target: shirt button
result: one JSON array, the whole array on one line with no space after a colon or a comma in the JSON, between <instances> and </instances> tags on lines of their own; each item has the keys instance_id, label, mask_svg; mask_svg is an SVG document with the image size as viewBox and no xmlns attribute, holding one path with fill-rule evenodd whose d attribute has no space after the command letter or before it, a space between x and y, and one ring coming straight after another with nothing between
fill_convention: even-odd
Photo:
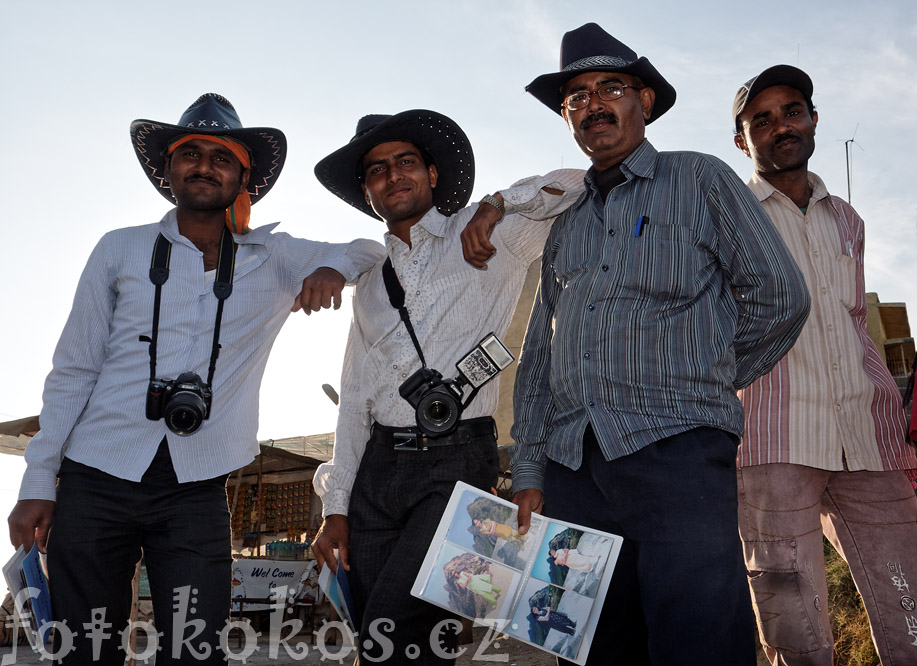
<instances>
[{"instance_id":1,"label":"shirt button","mask_svg":"<svg viewBox=\"0 0 917 666\"><path fill-rule=\"evenodd\" d=\"M589 304L588 306L588 310L592 311L595 309L595 305L593 304Z\"/></svg>"},{"instance_id":2,"label":"shirt button","mask_svg":"<svg viewBox=\"0 0 917 666\"><path fill-rule=\"evenodd\" d=\"M394 364L393 367L393 369L397 369L398 368L397 364Z\"/></svg>"},{"instance_id":3,"label":"shirt button","mask_svg":"<svg viewBox=\"0 0 917 666\"><path fill-rule=\"evenodd\" d=\"M610 229L609 231L609 235L613 236L615 235L615 231L614 229Z\"/></svg>"},{"instance_id":4,"label":"shirt button","mask_svg":"<svg viewBox=\"0 0 917 666\"><path fill-rule=\"evenodd\" d=\"M420 295L421 292L418 289L415 293L415 295Z\"/></svg>"},{"instance_id":5,"label":"shirt button","mask_svg":"<svg viewBox=\"0 0 917 666\"><path fill-rule=\"evenodd\" d=\"M595 404L593 400L589 400L588 403L588 404L590 407L594 407Z\"/></svg>"},{"instance_id":6,"label":"shirt button","mask_svg":"<svg viewBox=\"0 0 917 666\"><path fill-rule=\"evenodd\" d=\"M823 293L823 294L827 292L827 288L826 287L822 287L821 289L821 293Z\"/></svg>"},{"instance_id":7,"label":"shirt button","mask_svg":"<svg viewBox=\"0 0 917 666\"><path fill-rule=\"evenodd\" d=\"M609 266L606 264L607 265L602 265L601 269L603 272L607 272L609 270Z\"/></svg>"},{"instance_id":8,"label":"shirt button","mask_svg":"<svg viewBox=\"0 0 917 666\"><path fill-rule=\"evenodd\" d=\"M591 357L590 351L583 354L584 359L590 359Z\"/></svg>"},{"instance_id":9,"label":"shirt button","mask_svg":"<svg viewBox=\"0 0 917 666\"><path fill-rule=\"evenodd\" d=\"M836 370L839 368L838 364L836 363L835 362L832 366L833 369Z\"/></svg>"},{"instance_id":10,"label":"shirt button","mask_svg":"<svg viewBox=\"0 0 917 666\"><path fill-rule=\"evenodd\" d=\"M836 404L836 409L838 412L842 411L842 408L841 404Z\"/></svg>"},{"instance_id":11,"label":"shirt button","mask_svg":"<svg viewBox=\"0 0 917 666\"><path fill-rule=\"evenodd\" d=\"M402 378L406 378L406 373L402 373L401 376Z\"/></svg>"}]
</instances>

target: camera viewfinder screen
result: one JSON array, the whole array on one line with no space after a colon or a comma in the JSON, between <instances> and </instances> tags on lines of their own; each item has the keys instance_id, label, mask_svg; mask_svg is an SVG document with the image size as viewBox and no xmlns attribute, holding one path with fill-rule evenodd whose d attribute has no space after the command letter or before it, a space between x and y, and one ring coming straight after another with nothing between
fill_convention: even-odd
<instances>
[{"instance_id":1,"label":"camera viewfinder screen","mask_svg":"<svg viewBox=\"0 0 917 666\"><path fill-rule=\"evenodd\" d=\"M482 341L481 346L501 371L513 362L514 358L511 354L496 336L489 336Z\"/></svg>"}]
</instances>

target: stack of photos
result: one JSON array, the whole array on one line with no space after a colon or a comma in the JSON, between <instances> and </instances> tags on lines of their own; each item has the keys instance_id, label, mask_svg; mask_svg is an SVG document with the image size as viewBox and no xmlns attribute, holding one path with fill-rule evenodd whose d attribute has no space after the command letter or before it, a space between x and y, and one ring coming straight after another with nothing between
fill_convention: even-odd
<instances>
[{"instance_id":1,"label":"stack of photos","mask_svg":"<svg viewBox=\"0 0 917 666\"><path fill-rule=\"evenodd\" d=\"M622 541L622 537L564 522L554 521L533 513L529 531L521 536L517 529L517 506L459 481L455 488L412 590L412 595L504 632L520 640L579 664L585 662Z\"/></svg>"}]
</instances>

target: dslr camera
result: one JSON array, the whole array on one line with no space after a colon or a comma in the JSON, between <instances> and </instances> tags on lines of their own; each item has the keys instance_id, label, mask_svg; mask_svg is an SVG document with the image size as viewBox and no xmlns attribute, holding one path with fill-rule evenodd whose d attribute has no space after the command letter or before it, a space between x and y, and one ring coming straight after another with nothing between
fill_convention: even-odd
<instances>
[{"instance_id":1,"label":"dslr camera","mask_svg":"<svg viewBox=\"0 0 917 666\"><path fill-rule=\"evenodd\" d=\"M179 436L187 436L199 429L205 419L209 418L212 396L212 391L209 385L205 384L198 374L191 372L183 372L175 379L154 379L149 382L146 400L146 417L150 420L164 419L168 429Z\"/></svg>"},{"instance_id":2,"label":"dslr camera","mask_svg":"<svg viewBox=\"0 0 917 666\"><path fill-rule=\"evenodd\" d=\"M455 431L463 411L475 396L479 388L512 363L514 357L496 335L491 332L456 364L458 376L452 379L445 380L440 372L423 366L399 386L399 393L415 410L417 428L424 435L431 438L446 436ZM465 385L473 387L466 401L462 403Z\"/></svg>"}]
</instances>

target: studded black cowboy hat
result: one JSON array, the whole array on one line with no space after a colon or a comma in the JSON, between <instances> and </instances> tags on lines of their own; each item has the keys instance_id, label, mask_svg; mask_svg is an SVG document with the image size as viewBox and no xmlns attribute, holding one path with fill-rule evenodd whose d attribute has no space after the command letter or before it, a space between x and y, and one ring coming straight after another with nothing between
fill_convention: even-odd
<instances>
[{"instance_id":1,"label":"studded black cowboy hat","mask_svg":"<svg viewBox=\"0 0 917 666\"><path fill-rule=\"evenodd\" d=\"M362 157L379 144L395 141L406 141L416 145L431 157L438 170L437 184L433 191L433 203L444 215L451 215L465 206L470 197L474 181L474 157L470 142L461 128L452 119L433 111L418 109L391 115L374 114L365 116L358 121L355 134L349 143L321 160L315 167L315 175L326 188L344 201L370 216L379 218L366 200L362 188Z\"/></svg>"}]
</instances>

